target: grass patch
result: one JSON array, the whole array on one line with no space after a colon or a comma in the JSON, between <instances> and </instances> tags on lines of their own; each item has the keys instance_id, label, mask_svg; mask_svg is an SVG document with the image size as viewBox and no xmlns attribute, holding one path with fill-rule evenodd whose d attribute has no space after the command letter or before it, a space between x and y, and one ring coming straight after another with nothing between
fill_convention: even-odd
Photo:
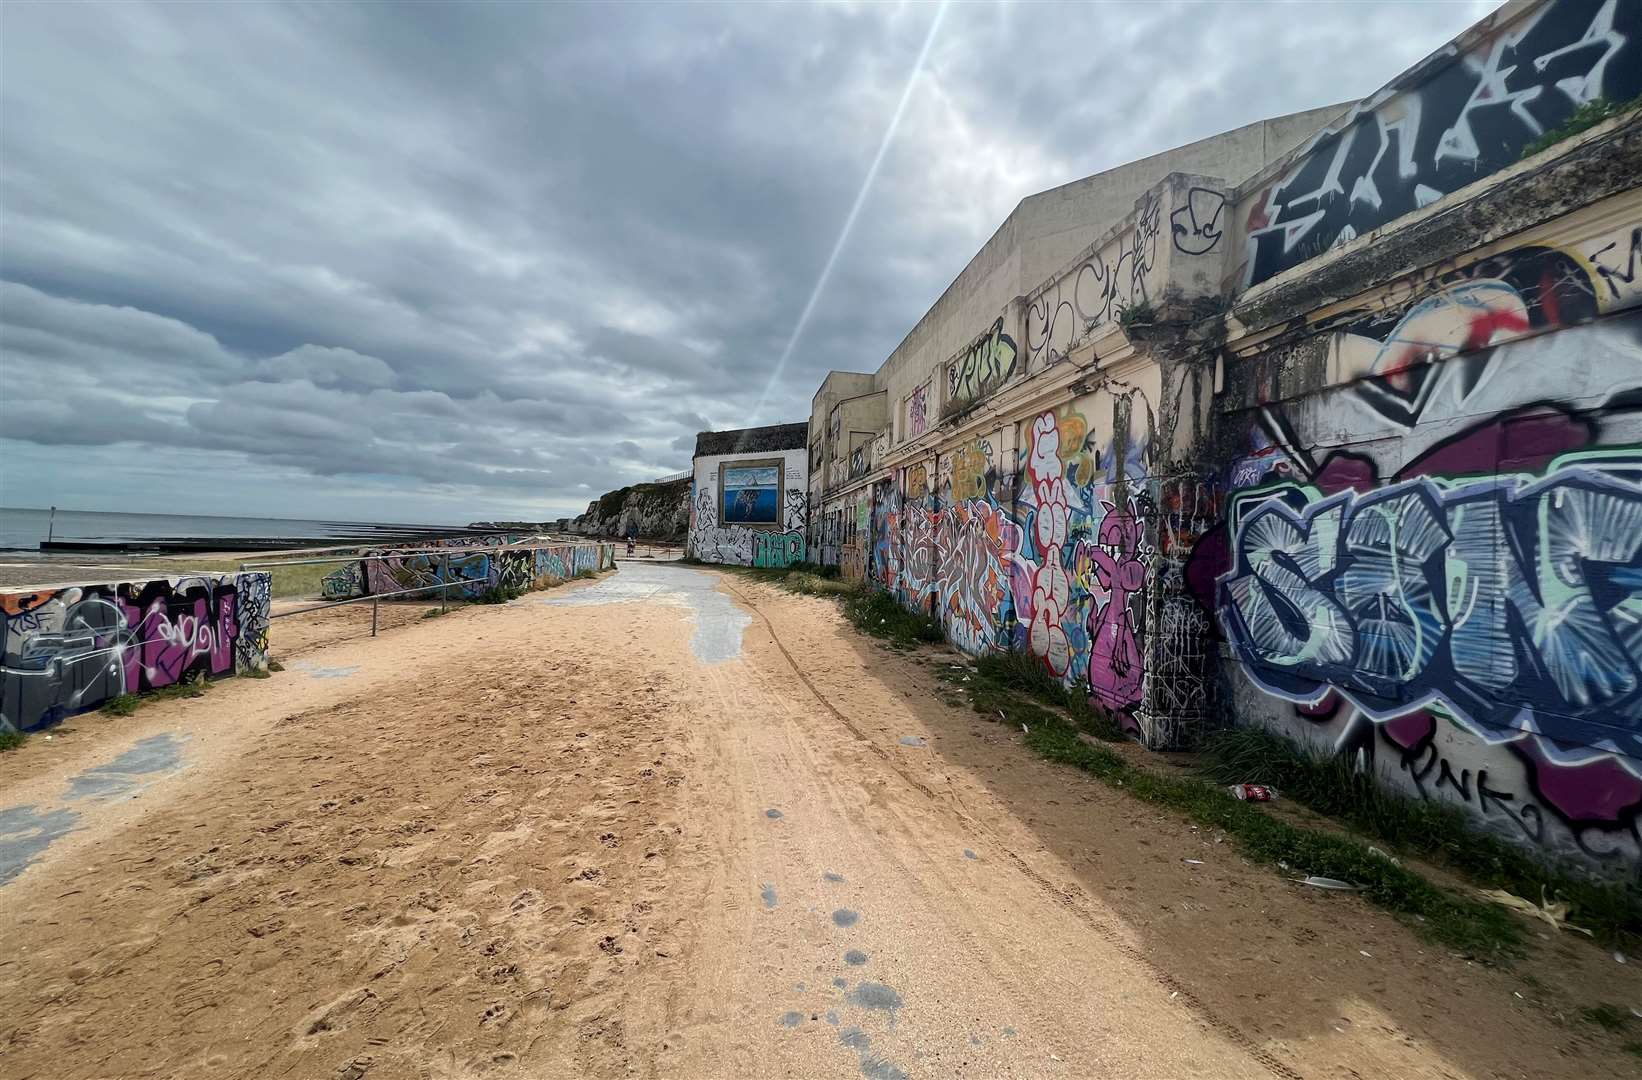
<instances>
[{"instance_id":1,"label":"grass patch","mask_svg":"<svg viewBox=\"0 0 1642 1080\"><path fill-rule=\"evenodd\" d=\"M272 672L264 668L251 668L243 672L243 677L253 679L267 679L272 677Z\"/></svg>"},{"instance_id":2,"label":"grass patch","mask_svg":"<svg viewBox=\"0 0 1642 1080\"><path fill-rule=\"evenodd\" d=\"M147 702L202 697L209 691L212 685L202 673L140 695L139 700Z\"/></svg>"},{"instance_id":3,"label":"grass patch","mask_svg":"<svg viewBox=\"0 0 1642 1080\"><path fill-rule=\"evenodd\" d=\"M1642 1041L1631 1041L1626 1043L1622 1044L1621 1049L1625 1052L1633 1055L1642 1058Z\"/></svg>"},{"instance_id":4,"label":"grass patch","mask_svg":"<svg viewBox=\"0 0 1642 1080\"><path fill-rule=\"evenodd\" d=\"M211 684L202 673L164 687L141 694L128 693L119 695L106 701L99 711L112 716L129 716L145 705L158 701L201 697L210 690ZM270 662L269 669L275 669L276 662Z\"/></svg>"},{"instance_id":5,"label":"grass patch","mask_svg":"<svg viewBox=\"0 0 1642 1080\"><path fill-rule=\"evenodd\" d=\"M1627 101L1616 103L1600 97L1581 105L1560 125L1547 131L1524 147L1519 160L1528 158L1629 110L1642 103L1642 95Z\"/></svg>"},{"instance_id":6,"label":"grass patch","mask_svg":"<svg viewBox=\"0 0 1642 1080\"><path fill-rule=\"evenodd\" d=\"M1039 658L1027 652L1010 650L982 656L975 664L973 674L980 689L1024 693L1040 702L1063 710L1077 728L1103 740L1117 742L1129 741L1118 724L1104 709L1092 702L1082 688L1068 688L1053 676Z\"/></svg>"},{"instance_id":7,"label":"grass patch","mask_svg":"<svg viewBox=\"0 0 1642 1080\"><path fill-rule=\"evenodd\" d=\"M897 647L910 648L922 643L938 643L945 640L941 625L930 616L904 608L889 593L873 588L852 590L843 600L844 614L859 631L884 639Z\"/></svg>"},{"instance_id":8,"label":"grass patch","mask_svg":"<svg viewBox=\"0 0 1642 1080\"><path fill-rule=\"evenodd\" d=\"M1290 824L1254 804L1238 801L1217 785L1193 778L1163 776L1128 764L1116 751L1084 742L1073 728L1033 705L1038 721L1026 735L1027 745L1046 758L1081 769L1145 801L1174 808L1204 826L1224 831L1250 858L1294 872L1338 878L1359 885L1362 898L1407 920L1417 933L1471 958L1501 962L1522 954L1526 930L1504 909L1458 896L1370 852L1366 844L1353 838Z\"/></svg>"},{"instance_id":9,"label":"grass patch","mask_svg":"<svg viewBox=\"0 0 1642 1080\"><path fill-rule=\"evenodd\" d=\"M0 752L5 752L15 750L22 746L27 741L27 735L20 731L14 730L0 731Z\"/></svg>"},{"instance_id":10,"label":"grass patch","mask_svg":"<svg viewBox=\"0 0 1642 1080\"><path fill-rule=\"evenodd\" d=\"M344 563L336 563L262 567L246 572L266 572L270 574L271 597L276 599L317 598L321 595L321 580ZM178 567L177 574L196 570L217 573L239 572L240 560L203 559L171 559Z\"/></svg>"},{"instance_id":11,"label":"grass patch","mask_svg":"<svg viewBox=\"0 0 1642 1080\"><path fill-rule=\"evenodd\" d=\"M1348 758L1305 747L1281 735L1258 729L1242 728L1215 734L1206 742L1202 758L1205 774L1216 784L1251 782L1277 787L1284 796L1402 850L1430 858L1460 872L1483 887L1500 888L1536 902L1543 896L1568 902L1570 922L1596 932L1604 941L1618 943L1623 935L1642 935L1642 893L1637 888L1587 881L1541 863L1519 847L1474 829L1463 809L1444 803L1406 798L1355 769Z\"/></svg>"},{"instance_id":12,"label":"grass patch","mask_svg":"<svg viewBox=\"0 0 1642 1080\"><path fill-rule=\"evenodd\" d=\"M510 602L523 596L526 590L512 587L498 587L484 592L470 602L481 605L498 605ZM591 571L584 571L575 577L592 576L597 576Z\"/></svg>"},{"instance_id":13,"label":"grass patch","mask_svg":"<svg viewBox=\"0 0 1642 1080\"><path fill-rule=\"evenodd\" d=\"M573 575L573 580L578 580L589 579L598 577L598 571L591 569L583 569Z\"/></svg>"},{"instance_id":14,"label":"grass patch","mask_svg":"<svg viewBox=\"0 0 1642 1080\"><path fill-rule=\"evenodd\" d=\"M1628 1012L1613 1004L1603 1003L1593 1007L1581 1008L1580 1017L1587 1022L1611 1031L1618 1031L1632 1019Z\"/></svg>"},{"instance_id":15,"label":"grass patch","mask_svg":"<svg viewBox=\"0 0 1642 1080\"><path fill-rule=\"evenodd\" d=\"M282 672L286 669L283 664L277 660L269 660L267 667L271 673L277 673Z\"/></svg>"},{"instance_id":16,"label":"grass patch","mask_svg":"<svg viewBox=\"0 0 1642 1080\"><path fill-rule=\"evenodd\" d=\"M450 608L429 608L422 614L421 618L426 619L431 619L440 617L449 614Z\"/></svg>"},{"instance_id":17,"label":"grass patch","mask_svg":"<svg viewBox=\"0 0 1642 1080\"><path fill-rule=\"evenodd\" d=\"M137 694L127 693L119 695L108 700L99 711L112 716L129 716L136 712L142 702Z\"/></svg>"}]
</instances>

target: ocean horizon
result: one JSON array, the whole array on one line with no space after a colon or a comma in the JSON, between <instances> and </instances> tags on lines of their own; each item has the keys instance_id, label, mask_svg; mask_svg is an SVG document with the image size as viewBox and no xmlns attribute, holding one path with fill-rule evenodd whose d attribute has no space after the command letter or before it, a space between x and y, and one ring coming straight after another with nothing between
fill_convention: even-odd
<instances>
[{"instance_id":1,"label":"ocean horizon","mask_svg":"<svg viewBox=\"0 0 1642 1080\"><path fill-rule=\"evenodd\" d=\"M447 528L456 531L466 526L393 522L342 521L322 519L190 514L156 514L56 509L54 523L50 509L11 507L0 507L0 550L36 551L49 534L55 539L118 543L128 543L176 538L249 539L278 538L308 539L321 538L347 539L364 536L384 526L420 530Z\"/></svg>"}]
</instances>

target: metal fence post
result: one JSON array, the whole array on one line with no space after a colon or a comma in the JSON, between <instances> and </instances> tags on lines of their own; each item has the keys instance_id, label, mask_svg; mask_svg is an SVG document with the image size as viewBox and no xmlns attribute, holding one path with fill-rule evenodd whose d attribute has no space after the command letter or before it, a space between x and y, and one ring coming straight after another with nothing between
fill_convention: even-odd
<instances>
[{"instance_id":1,"label":"metal fence post","mask_svg":"<svg viewBox=\"0 0 1642 1080\"><path fill-rule=\"evenodd\" d=\"M445 553L442 557L441 564L441 612L447 611L448 606L449 561L449 554Z\"/></svg>"},{"instance_id":2,"label":"metal fence post","mask_svg":"<svg viewBox=\"0 0 1642 1080\"><path fill-rule=\"evenodd\" d=\"M373 595L372 621L371 636L373 637L377 636L379 607L379 603L380 597Z\"/></svg>"}]
</instances>

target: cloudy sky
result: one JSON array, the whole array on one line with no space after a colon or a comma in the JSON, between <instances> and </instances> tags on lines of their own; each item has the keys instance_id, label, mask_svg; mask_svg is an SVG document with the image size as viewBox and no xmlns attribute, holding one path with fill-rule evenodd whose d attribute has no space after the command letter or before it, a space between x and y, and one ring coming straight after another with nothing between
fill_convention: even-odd
<instances>
[{"instance_id":1,"label":"cloudy sky","mask_svg":"<svg viewBox=\"0 0 1642 1080\"><path fill-rule=\"evenodd\" d=\"M1022 196L1250 121L1366 94L1486 13L1493 2L1385 4L955 4L944 12L921 71L908 83L938 10L923 4L756 5L40 4L11 3L0 14L0 505L440 522L577 513L602 490L686 469L695 431L802 419L826 369L875 369ZM787 364L776 372L904 95L902 119Z\"/></svg>"}]
</instances>

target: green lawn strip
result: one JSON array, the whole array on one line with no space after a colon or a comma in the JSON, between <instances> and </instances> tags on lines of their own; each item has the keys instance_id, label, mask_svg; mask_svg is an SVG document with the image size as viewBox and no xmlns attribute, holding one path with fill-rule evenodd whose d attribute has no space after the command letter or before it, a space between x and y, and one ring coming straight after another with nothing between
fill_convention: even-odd
<instances>
[{"instance_id":1,"label":"green lawn strip","mask_svg":"<svg viewBox=\"0 0 1642 1080\"><path fill-rule=\"evenodd\" d=\"M1244 727L1215 734L1206 741L1201 760L1205 776L1217 783L1253 782L1277 787L1282 796L1384 843L1401 853L1415 854L1457 872L1479 887L1501 889L1536 902L1562 900L1569 904L1568 921L1592 931L1605 944L1620 946L1642 935L1642 889L1580 878L1541 862L1521 848L1476 829L1459 806L1404 797L1355 769L1350 759L1305 747L1277 733Z\"/></svg>"}]
</instances>

